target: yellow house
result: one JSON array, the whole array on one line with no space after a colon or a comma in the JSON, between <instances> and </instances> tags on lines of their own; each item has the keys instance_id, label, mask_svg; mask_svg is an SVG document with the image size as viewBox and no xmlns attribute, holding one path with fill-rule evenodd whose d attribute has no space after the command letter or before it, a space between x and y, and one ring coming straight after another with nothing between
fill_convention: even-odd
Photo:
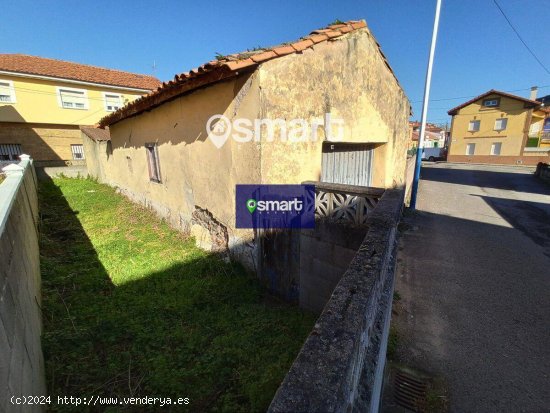
<instances>
[{"instance_id":1,"label":"yellow house","mask_svg":"<svg viewBox=\"0 0 550 413\"><path fill-rule=\"evenodd\" d=\"M31 155L39 165L50 165L72 163L83 163L85 157L79 125L94 125L103 117L156 88L160 83L155 77L63 61L19 54L0 54L0 160L14 160L19 154L24 153Z\"/></svg>"},{"instance_id":2,"label":"yellow house","mask_svg":"<svg viewBox=\"0 0 550 413\"><path fill-rule=\"evenodd\" d=\"M540 107L540 102L536 101L536 88L529 99L496 90L491 90L468 101L450 110L448 114L452 116L450 147L447 161L456 162L468 162L494 164L534 165L540 162L548 162L550 158L550 147L536 137L544 121L545 113Z\"/></svg>"}]
</instances>

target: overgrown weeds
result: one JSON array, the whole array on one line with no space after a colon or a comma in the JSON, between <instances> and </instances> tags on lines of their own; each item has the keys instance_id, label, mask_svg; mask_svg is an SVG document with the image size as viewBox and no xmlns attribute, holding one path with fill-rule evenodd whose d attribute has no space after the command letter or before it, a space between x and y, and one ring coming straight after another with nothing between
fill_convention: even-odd
<instances>
[{"instance_id":1,"label":"overgrown weeds","mask_svg":"<svg viewBox=\"0 0 550 413\"><path fill-rule=\"evenodd\" d=\"M239 265L225 262L196 248L192 239L187 239L154 216L151 212L126 200L111 188L86 179L59 178L40 185L41 229L41 269L43 280L43 311L44 329L43 342L49 391L50 395L94 395L118 397L189 397L191 404L184 411L247 412L265 410L314 323L314 317L291 306L279 303L274 305L255 279ZM52 411L83 411L73 406L51 406ZM162 411L181 411L174 407Z\"/></svg>"}]
</instances>

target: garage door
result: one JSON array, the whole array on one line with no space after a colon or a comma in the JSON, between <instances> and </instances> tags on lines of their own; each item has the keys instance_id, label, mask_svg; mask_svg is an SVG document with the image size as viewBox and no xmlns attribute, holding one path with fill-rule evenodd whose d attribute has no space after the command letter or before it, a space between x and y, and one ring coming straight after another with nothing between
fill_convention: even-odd
<instances>
[{"instance_id":1,"label":"garage door","mask_svg":"<svg viewBox=\"0 0 550 413\"><path fill-rule=\"evenodd\" d=\"M339 143L327 142L323 143L321 182L344 184L362 186L371 186L372 178L372 168L374 148L374 144Z\"/></svg>"}]
</instances>

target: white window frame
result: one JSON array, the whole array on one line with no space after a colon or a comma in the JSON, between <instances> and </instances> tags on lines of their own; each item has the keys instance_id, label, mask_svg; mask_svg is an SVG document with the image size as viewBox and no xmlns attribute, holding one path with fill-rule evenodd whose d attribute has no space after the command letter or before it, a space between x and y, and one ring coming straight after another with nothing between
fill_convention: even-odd
<instances>
[{"instance_id":1,"label":"white window frame","mask_svg":"<svg viewBox=\"0 0 550 413\"><path fill-rule=\"evenodd\" d=\"M466 146L466 153L464 153L468 156L473 156L475 153L475 148L476 144L474 143L468 143ZM472 153L470 153L469 149L472 148Z\"/></svg>"},{"instance_id":2,"label":"white window frame","mask_svg":"<svg viewBox=\"0 0 550 413\"><path fill-rule=\"evenodd\" d=\"M502 142L493 142L491 146L491 150L490 154L495 156L499 156L501 154L502 146ZM496 152L495 150L498 145L498 153L494 153Z\"/></svg>"},{"instance_id":3,"label":"white window frame","mask_svg":"<svg viewBox=\"0 0 550 413\"><path fill-rule=\"evenodd\" d=\"M495 120L494 129L495 131L499 131L506 130L508 118L498 118ZM497 128L497 124L500 120L501 127L499 128ZM504 123L504 125L502 128L502 123Z\"/></svg>"},{"instance_id":4,"label":"white window frame","mask_svg":"<svg viewBox=\"0 0 550 413\"><path fill-rule=\"evenodd\" d=\"M110 112L114 112L119 109L108 109L107 100L107 96L117 96L119 100L119 108L121 108L124 106L123 95L119 93L107 92L102 92L102 93L104 104L105 111Z\"/></svg>"},{"instance_id":5,"label":"white window frame","mask_svg":"<svg viewBox=\"0 0 550 413\"><path fill-rule=\"evenodd\" d=\"M63 109L76 110L88 110L89 108L89 101L87 91L86 89L80 89L68 87L63 87L57 86L56 89L57 98L59 107ZM84 106L83 108L73 107L67 107L63 106L63 100L62 102L61 92L62 90L66 90L66 91L78 93L82 93L84 98Z\"/></svg>"},{"instance_id":6,"label":"white window frame","mask_svg":"<svg viewBox=\"0 0 550 413\"><path fill-rule=\"evenodd\" d=\"M12 104L17 103L14 85L12 80L8 80L0 79L0 83L4 83L8 85L7 88L10 93L10 100L8 101L0 101L0 104Z\"/></svg>"},{"instance_id":7,"label":"white window frame","mask_svg":"<svg viewBox=\"0 0 550 413\"><path fill-rule=\"evenodd\" d=\"M481 122L482 121L474 119L469 121L468 130L470 132L476 132L480 130L480 126ZM477 129L472 128L472 124L477 124Z\"/></svg>"},{"instance_id":8,"label":"white window frame","mask_svg":"<svg viewBox=\"0 0 550 413\"><path fill-rule=\"evenodd\" d=\"M485 107L490 107L490 108L499 106L499 99L497 98L493 98L495 99L487 99L482 102L482 106ZM494 102L494 104L488 104L491 103Z\"/></svg>"}]
</instances>

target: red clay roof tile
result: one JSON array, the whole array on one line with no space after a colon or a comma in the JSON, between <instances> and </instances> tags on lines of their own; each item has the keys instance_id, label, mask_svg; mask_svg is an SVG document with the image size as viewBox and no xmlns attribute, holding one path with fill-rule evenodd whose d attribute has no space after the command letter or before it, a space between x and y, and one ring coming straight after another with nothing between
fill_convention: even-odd
<instances>
[{"instance_id":1,"label":"red clay roof tile","mask_svg":"<svg viewBox=\"0 0 550 413\"><path fill-rule=\"evenodd\" d=\"M277 57L277 54L273 51L269 50L261 53L256 54L251 56L251 58L254 62L258 63Z\"/></svg>"},{"instance_id":2,"label":"red clay roof tile","mask_svg":"<svg viewBox=\"0 0 550 413\"><path fill-rule=\"evenodd\" d=\"M349 26L346 26L339 29L339 31L343 34L350 32L354 30L353 28Z\"/></svg>"},{"instance_id":3,"label":"red clay roof tile","mask_svg":"<svg viewBox=\"0 0 550 413\"><path fill-rule=\"evenodd\" d=\"M492 89L480 95L475 97L460 105L455 107L447 112L450 115L454 115L461 109L491 94L495 94L522 101L527 105L531 107L536 107L540 105L540 102L532 100L515 95L505 92L500 91Z\"/></svg>"},{"instance_id":4,"label":"red clay roof tile","mask_svg":"<svg viewBox=\"0 0 550 413\"><path fill-rule=\"evenodd\" d=\"M230 70L234 71L243 69L248 67L257 65L258 64L251 59L252 58L246 58L248 59L231 61L224 63Z\"/></svg>"},{"instance_id":5,"label":"red clay roof tile","mask_svg":"<svg viewBox=\"0 0 550 413\"><path fill-rule=\"evenodd\" d=\"M139 74L70 62L34 56L19 54L0 54L0 70L10 72L20 73L86 82L116 86L147 90L151 90L155 88L160 84L159 80L152 76Z\"/></svg>"},{"instance_id":6,"label":"red clay roof tile","mask_svg":"<svg viewBox=\"0 0 550 413\"><path fill-rule=\"evenodd\" d=\"M315 43L319 43L328 39L328 38L329 37L324 34L315 34L308 36L305 38L309 39Z\"/></svg>"},{"instance_id":7,"label":"red clay roof tile","mask_svg":"<svg viewBox=\"0 0 550 413\"><path fill-rule=\"evenodd\" d=\"M323 33L329 37L329 38L333 38L341 36L343 34L339 31L333 30Z\"/></svg>"},{"instance_id":8,"label":"red clay roof tile","mask_svg":"<svg viewBox=\"0 0 550 413\"><path fill-rule=\"evenodd\" d=\"M362 20L360 21L353 21L349 22L354 30L355 30L366 27L366 22Z\"/></svg>"},{"instance_id":9,"label":"red clay roof tile","mask_svg":"<svg viewBox=\"0 0 550 413\"><path fill-rule=\"evenodd\" d=\"M276 52L277 56L282 56L296 52L295 51L295 50L292 46L288 45L284 45L272 49L275 54Z\"/></svg>"},{"instance_id":10,"label":"red clay roof tile","mask_svg":"<svg viewBox=\"0 0 550 413\"><path fill-rule=\"evenodd\" d=\"M301 52L301 51L306 49L311 46L315 44L314 43L312 40L308 39L305 39L300 41L292 43L291 45L297 52Z\"/></svg>"},{"instance_id":11,"label":"red clay roof tile","mask_svg":"<svg viewBox=\"0 0 550 413\"><path fill-rule=\"evenodd\" d=\"M110 134L109 129L108 127L104 129L100 128L94 127L81 126L80 128L82 132L88 136L90 138L95 141L109 141L110 139Z\"/></svg>"}]
</instances>

